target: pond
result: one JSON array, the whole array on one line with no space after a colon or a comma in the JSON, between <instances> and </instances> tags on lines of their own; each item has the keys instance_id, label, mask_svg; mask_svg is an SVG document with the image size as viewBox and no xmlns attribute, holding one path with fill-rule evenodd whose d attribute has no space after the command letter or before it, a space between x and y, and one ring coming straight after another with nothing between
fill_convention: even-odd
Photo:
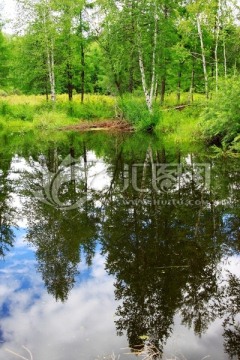
<instances>
[{"instance_id":1,"label":"pond","mask_svg":"<svg viewBox=\"0 0 240 360\"><path fill-rule=\"evenodd\" d=\"M236 159L219 159L211 157L203 149L181 147L147 135L81 134L70 132L51 136L21 134L2 137L0 151L0 256L0 359L11 360L20 355L27 359L42 360L134 359L137 351L149 359L217 359L240 358L240 237L239 180L240 161Z\"/></svg>"}]
</instances>

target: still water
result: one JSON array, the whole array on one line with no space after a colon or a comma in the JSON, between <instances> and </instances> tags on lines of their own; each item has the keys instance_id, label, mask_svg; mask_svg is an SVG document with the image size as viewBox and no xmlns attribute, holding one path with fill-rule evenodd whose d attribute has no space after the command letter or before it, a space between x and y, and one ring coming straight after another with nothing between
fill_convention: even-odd
<instances>
[{"instance_id":1,"label":"still water","mask_svg":"<svg viewBox=\"0 0 240 360\"><path fill-rule=\"evenodd\" d=\"M1 137L0 153L0 359L11 360L20 355L30 360L57 360L134 359L133 349L140 352L145 344L145 359L219 359L240 358L240 238L239 179L240 161L236 159L213 158L200 149L180 148L148 136L63 133L56 135L37 137L33 134ZM158 357L148 353L153 348L157 349Z\"/></svg>"}]
</instances>

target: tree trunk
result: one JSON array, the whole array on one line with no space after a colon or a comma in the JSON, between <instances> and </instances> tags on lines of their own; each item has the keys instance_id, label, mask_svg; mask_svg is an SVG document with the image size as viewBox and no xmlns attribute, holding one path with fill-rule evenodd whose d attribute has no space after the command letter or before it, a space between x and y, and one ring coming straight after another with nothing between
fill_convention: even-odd
<instances>
[{"instance_id":1,"label":"tree trunk","mask_svg":"<svg viewBox=\"0 0 240 360\"><path fill-rule=\"evenodd\" d=\"M134 9L134 5L135 5L134 1L131 1L131 7L130 5L131 11L131 38L132 36L130 43L131 43L130 58L129 78L129 82L128 89L130 93L133 93L134 87L134 52L135 44L134 40L135 26Z\"/></svg>"},{"instance_id":2,"label":"tree trunk","mask_svg":"<svg viewBox=\"0 0 240 360\"><path fill-rule=\"evenodd\" d=\"M54 103L56 99L55 86L55 77L54 66L55 68L54 59L54 50L53 39L49 37L49 30L47 27L47 17L49 17L49 12L48 3L46 2L45 4L46 8L44 8L43 13L43 22L44 32L45 46L47 62L48 73L50 85L51 99Z\"/></svg>"},{"instance_id":3,"label":"tree trunk","mask_svg":"<svg viewBox=\"0 0 240 360\"><path fill-rule=\"evenodd\" d=\"M68 84L67 82L68 95L69 101L72 101L73 97L73 85L72 81L73 77L72 74L72 70L70 65L68 62L67 67L67 74Z\"/></svg>"},{"instance_id":4,"label":"tree trunk","mask_svg":"<svg viewBox=\"0 0 240 360\"><path fill-rule=\"evenodd\" d=\"M56 99L55 86L55 78L54 65L55 67L54 60L54 54L53 43L51 43L51 46L47 48L47 58L49 77L50 85L51 99L54 103ZM48 44L47 45L48 47Z\"/></svg>"},{"instance_id":5,"label":"tree trunk","mask_svg":"<svg viewBox=\"0 0 240 360\"><path fill-rule=\"evenodd\" d=\"M131 51L130 60L129 78L128 92L133 93L134 87L134 67L133 62L134 58L133 51Z\"/></svg>"},{"instance_id":6,"label":"tree trunk","mask_svg":"<svg viewBox=\"0 0 240 360\"><path fill-rule=\"evenodd\" d=\"M215 47L214 51L215 65L215 77L216 87L216 91L218 91L218 56L218 49L219 37L220 29L219 12L219 7L220 5L218 0L218 6L216 15L215 32Z\"/></svg>"},{"instance_id":7,"label":"tree trunk","mask_svg":"<svg viewBox=\"0 0 240 360\"><path fill-rule=\"evenodd\" d=\"M150 98L150 94L148 88L147 90L147 86L145 74L145 69L144 67L142 53L140 49L139 50L139 63L141 75L142 81L142 85L145 97L146 102L149 112L152 112L152 99Z\"/></svg>"},{"instance_id":8,"label":"tree trunk","mask_svg":"<svg viewBox=\"0 0 240 360\"><path fill-rule=\"evenodd\" d=\"M180 61L179 65L178 80L178 84L177 99L177 104L180 104L181 98L181 88L182 72L182 64Z\"/></svg>"},{"instance_id":9,"label":"tree trunk","mask_svg":"<svg viewBox=\"0 0 240 360\"><path fill-rule=\"evenodd\" d=\"M82 65L81 74L81 103L85 102L84 101L85 89L85 55L83 43L81 43L81 67Z\"/></svg>"},{"instance_id":10,"label":"tree trunk","mask_svg":"<svg viewBox=\"0 0 240 360\"><path fill-rule=\"evenodd\" d=\"M157 42L157 38L158 22L157 7L155 3L154 24L153 45L152 56L152 60L151 73L152 73L150 86L148 89L146 78L142 51L140 37L141 39L140 33L140 29L138 29L139 33L139 41L138 48L139 60L139 64L141 75L142 81L142 85L144 93L147 106L148 109L151 114L153 110L153 108L152 110L154 95L155 95L157 82L156 77L156 58Z\"/></svg>"},{"instance_id":11,"label":"tree trunk","mask_svg":"<svg viewBox=\"0 0 240 360\"><path fill-rule=\"evenodd\" d=\"M208 80L207 68L206 61L205 51L202 32L201 26L200 15L199 13L196 18L197 22L197 26L199 38L200 40L202 56L202 61L205 84L205 93L208 100L209 95Z\"/></svg>"},{"instance_id":12,"label":"tree trunk","mask_svg":"<svg viewBox=\"0 0 240 360\"><path fill-rule=\"evenodd\" d=\"M48 84L48 78L46 75L45 84L45 90L46 100L48 103L49 99Z\"/></svg>"},{"instance_id":13,"label":"tree trunk","mask_svg":"<svg viewBox=\"0 0 240 360\"><path fill-rule=\"evenodd\" d=\"M80 46L81 62L81 76L80 74L81 80L81 90L80 88L81 96L81 103L85 102L84 101L85 89L85 52L84 45L83 30L83 26L82 9L80 12L79 22L80 21L79 27L80 33L80 38L81 42Z\"/></svg>"},{"instance_id":14,"label":"tree trunk","mask_svg":"<svg viewBox=\"0 0 240 360\"><path fill-rule=\"evenodd\" d=\"M165 74L162 78L161 83L161 92L160 96L161 94L160 100L160 104L163 105L165 99L166 83L166 79Z\"/></svg>"},{"instance_id":15,"label":"tree trunk","mask_svg":"<svg viewBox=\"0 0 240 360\"><path fill-rule=\"evenodd\" d=\"M194 96L195 80L195 59L193 55L192 60L192 68L191 79L191 83L189 93L189 102L193 102L194 100Z\"/></svg>"}]
</instances>

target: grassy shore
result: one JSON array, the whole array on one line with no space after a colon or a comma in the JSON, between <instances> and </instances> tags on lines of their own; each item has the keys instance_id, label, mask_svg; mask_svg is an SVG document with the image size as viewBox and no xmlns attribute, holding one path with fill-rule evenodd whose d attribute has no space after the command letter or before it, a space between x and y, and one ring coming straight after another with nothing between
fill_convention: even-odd
<instances>
[{"instance_id":1,"label":"grassy shore","mask_svg":"<svg viewBox=\"0 0 240 360\"><path fill-rule=\"evenodd\" d=\"M6 128L12 131L25 131L36 128L41 129L56 129L61 126L79 123L79 121L86 120L107 119L115 116L115 99L112 97L96 95L87 95L84 104L81 104L76 95L74 99L70 104L67 99L67 95L58 95L56 103L48 102L46 101L44 96L38 96L12 95L5 97L0 97L0 128Z\"/></svg>"},{"instance_id":2,"label":"grassy shore","mask_svg":"<svg viewBox=\"0 0 240 360\"><path fill-rule=\"evenodd\" d=\"M45 130L54 131L65 126L77 125L82 122L113 119L124 119L133 125L136 130L147 130L153 128L157 133L162 134L167 142L176 143L188 143L199 138L201 131L199 124L199 115L205 100L203 96L196 95L194 104L188 104L188 94L183 94L180 106L176 101L176 95L171 94L166 97L165 105L160 107L158 98L154 106L152 115L147 110L144 100L141 96L127 95L120 98L111 96L97 95L86 95L84 104L80 103L79 95L75 95L72 102L68 102L67 95L58 95L55 103L46 100L44 96L24 95L20 95L0 96L0 129L11 132L26 132L30 130Z\"/></svg>"}]
</instances>

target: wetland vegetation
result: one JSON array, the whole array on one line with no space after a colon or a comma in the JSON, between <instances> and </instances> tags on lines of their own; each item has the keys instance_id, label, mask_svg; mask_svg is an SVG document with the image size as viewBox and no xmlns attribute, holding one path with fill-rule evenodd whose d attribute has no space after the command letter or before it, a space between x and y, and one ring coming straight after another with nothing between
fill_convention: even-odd
<instances>
[{"instance_id":1,"label":"wetland vegetation","mask_svg":"<svg viewBox=\"0 0 240 360\"><path fill-rule=\"evenodd\" d=\"M237 153L239 149L239 71L240 63L238 47L239 41L238 7L235 3L221 0L212 0L207 4L200 0L185 2L154 0L149 2L132 0L120 1L71 1L43 0L35 1L16 1L18 16L13 27L15 32L10 35L4 32L4 18L0 35L0 127L8 131L25 131L35 129L57 129L62 126L76 124L80 121L124 119L132 124L136 130L156 131L177 143L191 141L196 139L221 148L214 152L226 154Z\"/></svg>"}]
</instances>

